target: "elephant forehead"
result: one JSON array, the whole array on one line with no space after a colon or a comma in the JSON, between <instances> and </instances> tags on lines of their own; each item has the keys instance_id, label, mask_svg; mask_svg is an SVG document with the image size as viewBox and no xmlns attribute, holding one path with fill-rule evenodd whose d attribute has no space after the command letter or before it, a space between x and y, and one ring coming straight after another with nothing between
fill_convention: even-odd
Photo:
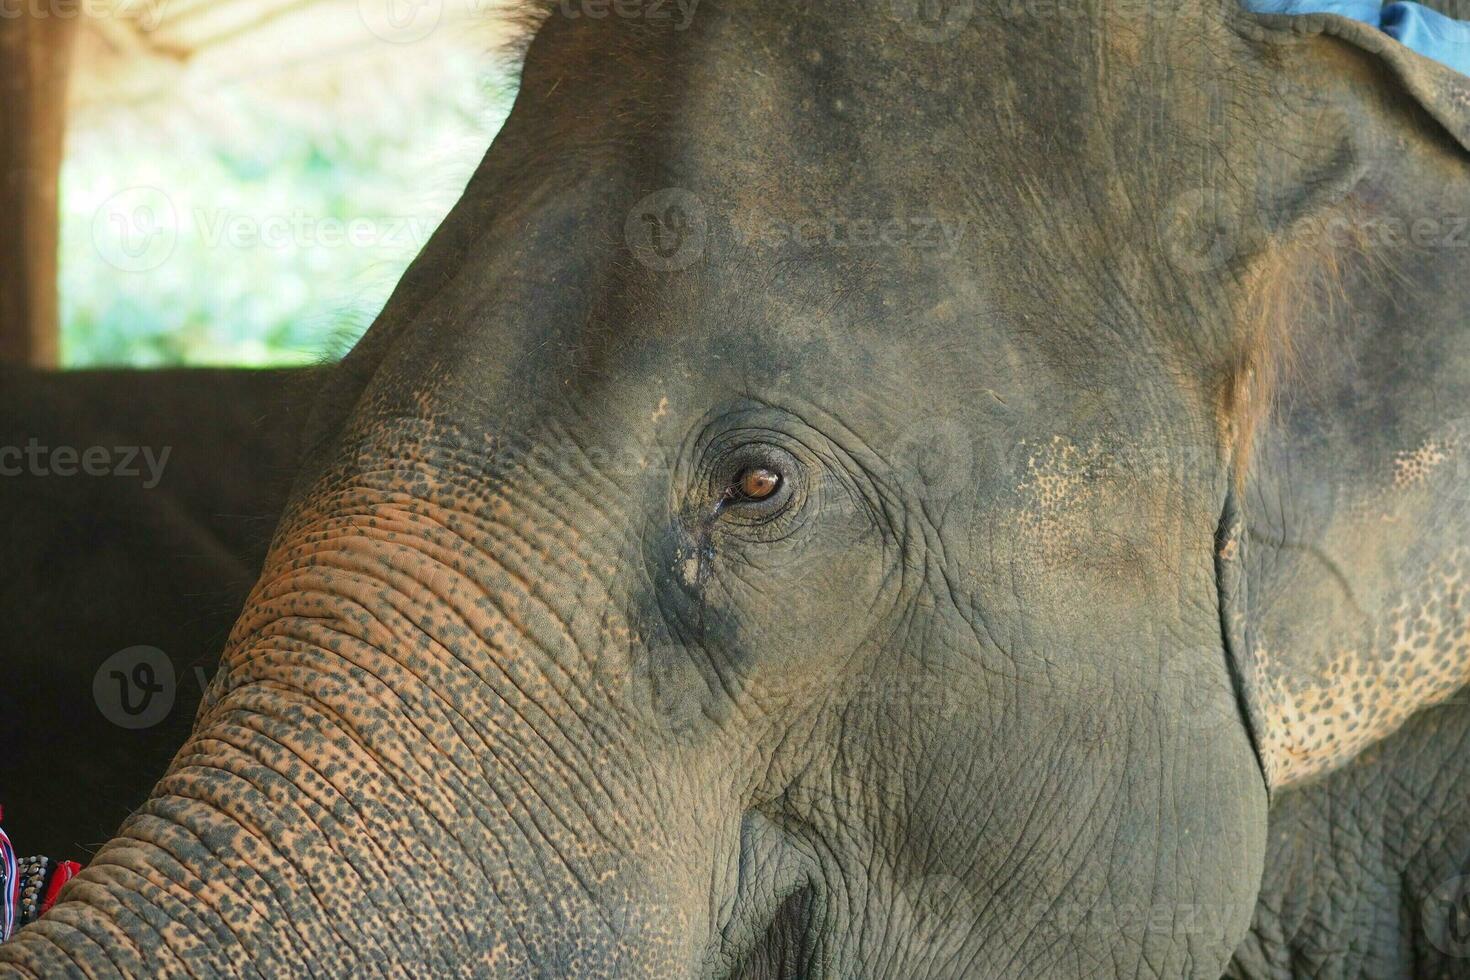
<instances>
[{"instance_id":1,"label":"elephant forehead","mask_svg":"<svg viewBox=\"0 0 1470 980\"><path fill-rule=\"evenodd\" d=\"M1009 485L1002 488L1000 528L1018 560L1019 579L1045 594L1054 594L1065 608L1079 605L1073 590L1084 584L1091 590L1129 604L1176 593L1185 553L1200 529L1218 520L1208 488L1211 474L1222 472L1209 444L1191 445L1182 434L1145 415L1117 422L1113 431L1076 436L1064 435L1024 439L1014 452ZM1199 588L1210 587L1206 570L1200 565Z\"/></svg>"}]
</instances>

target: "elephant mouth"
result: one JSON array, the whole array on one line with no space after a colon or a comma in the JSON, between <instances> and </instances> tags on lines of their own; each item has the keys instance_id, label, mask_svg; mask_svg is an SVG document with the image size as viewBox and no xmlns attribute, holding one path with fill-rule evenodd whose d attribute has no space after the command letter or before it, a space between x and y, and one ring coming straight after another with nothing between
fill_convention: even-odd
<instances>
[{"instance_id":1,"label":"elephant mouth","mask_svg":"<svg viewBox=\"0 0 1470 980\"><path fill-rule=\"evenodd\" d=\"M813 977L814 954L819 897L815 887L805 885L790 893L778 906L770 921L739 966L728 975L728 980L798 980Z\"/></svg>"},{"instance_id":2,"label":"elephant mouth","mask_svg":"<svg viewBox=\"0 0 1470 980\"><path fill-rule=\"evenodd\" d=\"M745 814L741 823L736 892L729 917L720 927L721 940L718 958L724 967L710 972L727 980L781 980L812 977L822 957L816 952L826 907L821 864L813 848L806 843L799 829L754 808Z\"/></svg>"}]
</instances>

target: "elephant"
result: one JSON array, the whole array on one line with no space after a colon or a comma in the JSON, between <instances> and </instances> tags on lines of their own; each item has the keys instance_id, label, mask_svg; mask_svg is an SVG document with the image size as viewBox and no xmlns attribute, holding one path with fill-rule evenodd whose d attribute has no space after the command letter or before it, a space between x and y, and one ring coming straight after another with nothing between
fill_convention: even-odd
<instances>
[{"instance_id":1,"label":"elephant","mask_svg":"<svg viewBox=\"0 0 1470 980\"><path fill-rule=\"evenodd\" d=\"M1467 975L1467 481L1470 81L1355 19L1250 12L1232 0L781 4L769 0L704 0L684 23L659 4L544 3L522 11L530 32L515 108L461 197L360 342L321 382L301 435L301 464L272 543L187 737L162 778L46 914L0 948L0 976L472 975L528 977L1450 977Z\"/></svg>"},{"instance_id":2,"label":"elephant","mask_svg":"<svg viewBox=\"0 0 1470 980\"><path fill-rule=\"evenodd\" d=\"M0 579L0 657L6 671L0 694L0 799L5 808L4 828L24 852L82 859L108 839L124 817L143 800L185 738L204 686L194 676L212 676L221 647L260 568L295 469L300 425L295 407L306 403L318 370L179 369L46 371L0 368L0 524L4 572ZM148 717L128 718L112 690L94 702L94 683L111 683L102 667L119 654L167 659L176 679Z\"/></svg>"}]
</instances>

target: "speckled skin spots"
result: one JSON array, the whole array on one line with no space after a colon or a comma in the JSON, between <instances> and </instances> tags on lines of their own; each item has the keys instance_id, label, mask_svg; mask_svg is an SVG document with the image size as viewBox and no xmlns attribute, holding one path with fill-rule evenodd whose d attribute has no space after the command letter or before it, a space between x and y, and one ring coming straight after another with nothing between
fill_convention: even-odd
<instances>
[{"instance_id":1,"label":"speckled skin spots","mask_svg":"<svg viewBox=\"0 0 1470 980\"><path fill-rule=\"evenodd\" d=\"M1317 556L1310 570L1328 575L1330 598L1316 614L1341 606L1334 634L1311 637L1284 624L1264 623L1261 646L1251 654L1259 684L1264 759L1272 785L1286 786L1332 771L1396 730L1416 712L1457 697L1470 681L1470 556L1456 540L1465 519L1459 471L1462 454L1458 419L1438 422L1435 434L1417 441L1415 449L1384 452L1378 448L1392 433L1379 433L1370 447L1381 455L1369 478L1339 490L1331 533L1308 553ZM1290 418L1279 423L1276 439L1292 439ZM1283 641L1287 633L1296 637L1295 644Z\"/></svg>"},{"instance_id":2,"label":"speckled skin spots","mask_svg":"<svg viewBox=\"0 0 1470 980\"><path fill-rule=\"evenodd\" d=\"M1109 462L1100 447L1080 448L1059 434L1038 449L1026 454L1025 470L1016 490L1028 500L1019 514L1022 532L1033 538L1047 561L1056 562L1075 537L1075 530L1069 526L1069 517L1097 498L1101 471Z\"/></svg>"},{"instance_id":3,"label":"speckled skin spots","mask_svg":"<svg viewBox=\"0 0 1470 980\"><path fill-rule=\"evenodd\" d=\"M1412 714L1456 696L1470 680L1470 553L1456 548L1444 562L1431 567L1419 588L1392 603L1382 621L1373 625L1360 649L1341 649L1324 657L1325 670L1305 676L1301 666L1265 649L1257 653L1261 673L1271 679L1265 693L1266 743L1272 784L1283 786L1338 767L1367 747L1395 732Z\"/></svg>"},{"instance_id":4,"label":"speckled skin spots","mask_svg":"<svg viewBox=\"0 0 1470 980\"><path fill-rule=\"evenodd\" d=\"M1408 489L1425 482L1434 469L1445 462L1457 449L1456 445L1429 440L1413 450L1401 452L1395 455L1393 462L1394 470L1393 486L1398 489Z\"/></svg>"}]
</instances>

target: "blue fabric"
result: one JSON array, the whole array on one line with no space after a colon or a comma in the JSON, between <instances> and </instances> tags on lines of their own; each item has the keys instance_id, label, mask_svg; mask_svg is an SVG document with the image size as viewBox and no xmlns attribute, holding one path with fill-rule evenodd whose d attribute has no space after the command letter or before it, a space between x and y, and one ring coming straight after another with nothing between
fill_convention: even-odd
<instances>
[{"instance_id":1,"label":"blue fabric","mask_svg":"<svg viewBox=\"0 0 1470 980\"><path fill-rule=\"evenodd\" d=\"M1470 75L1470 22L1454 20L1415 2L1395 2L1384 4L1371 0L1244 0L1246 8L1259 13L1294 14L1321 13L1336 14L1369 24L1380 29L1414 51L1450 67L1463 74Z\"/></svg>"},{"instance_id":2,"label":"blue fabric","mask_svg":"<svg viewBox=\"0 0 1470 980\"><path fill-rule=\"evenodd\" d=\"M5 832L0 828L0 943L8 940L15 929L17 908L20 902L20 885L15 852Z\"/></svg>"}]
</instances>

